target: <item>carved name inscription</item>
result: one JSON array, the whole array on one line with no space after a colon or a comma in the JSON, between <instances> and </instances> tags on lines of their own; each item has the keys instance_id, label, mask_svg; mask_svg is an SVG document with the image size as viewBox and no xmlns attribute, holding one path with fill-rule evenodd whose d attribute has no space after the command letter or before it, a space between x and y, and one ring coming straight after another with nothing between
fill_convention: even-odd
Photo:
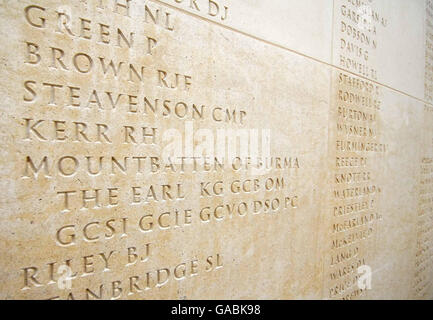
<instances>
[{"instance_id":1,"label":"carved name inscription","mask_svg":"<svg viewBox=\"0 0 433 320\"><path fill-rule=\"evenodd\" d=\"M193 286L206 287L209 282L228 275L222 271L232 264L230 249L236 242L225 245L225 237L243 225L263 224L263 218L272 224L278 216L293 214L301 204L299 195L292 185L293 177L302 166L302 159L295 154L271 154L270 133L249 123L251 105L235 98L215 98L200 94L201 89L208 86L217 91L212 82L204 83L202 79L212 75L193 67L195 56L180 58L179 45L188 50L193 44L181 41L181 33L188 32L177 13L170 8L151 1L115 0L79 1L61 4L54 1L33 0L14 3L11 7L19 32L15 35L16 56L7 58L20 66L20 78L12 80L18 91L9 95L18 107L11 115L14 119L11 129L15 133L7 157L17 167L13 177L15 187L21 190L14 198L29 197L24 201L18 200L16 212L11 213L16 222L4 239L15 239L13 253L17 259L7 273L14 275L2 293L3 297L50 299L98 299L189 298ZM207 1L207 9L193 0L189 5L223 21L229 18L229 8L217 1ZM233 229L225 233L220 228Z\"/></svg>"},{"instance_id":2,"label":"carved name inscription","mask_svg":"<svg viewBox=\"0 0 433 320\"><path fill-rule=\"evenodd\" d=\"M0 35L6 45L0 47L1 76L0 81L0 155L0 299L303 299L432 298L433 107L432 0L418 0L392 6L381 0L329 0L311 6L312 1L282 1L259 3L223 0L24 0L0 2ZM411 48L393 47L407 11L409 17L426 14L408 30L426 38L420 54L417 40ZM404 83L394 56L418 57L406 62L418 77L411 88L392 87ZM291 11L286 17L287 10L297 11L302 18L321 17L307 28Z\"/></svg>"}]
</instances>

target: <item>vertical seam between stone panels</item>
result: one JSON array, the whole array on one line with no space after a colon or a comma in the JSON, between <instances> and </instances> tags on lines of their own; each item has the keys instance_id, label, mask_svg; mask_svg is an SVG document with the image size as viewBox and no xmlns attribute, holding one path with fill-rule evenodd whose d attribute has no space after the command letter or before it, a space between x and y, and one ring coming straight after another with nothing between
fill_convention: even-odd
<instances>
[{"instance_id":1,"label":"vertical seam between stone panels","mask_svg":"<svg viewBox=\"0 0 433 320\"><path fill-rule=\"evenodd\" d=\"M347 73L357 77L371 82L378 85L396 92L433 107L433 104L423 99L425 98L420 98L408 93L385 84L380 82L358 74L322 60L308 55L287 47L281 44L268 40L259 37L246 32L212 20L201 16L184 9L171 4L166 3L159 0L148 0L158 4L172 9L204 21L214 24L231 31L245 36L278 48L288 51L319 63L324 64L336 69Z\"/></svg>"}]
</instances>

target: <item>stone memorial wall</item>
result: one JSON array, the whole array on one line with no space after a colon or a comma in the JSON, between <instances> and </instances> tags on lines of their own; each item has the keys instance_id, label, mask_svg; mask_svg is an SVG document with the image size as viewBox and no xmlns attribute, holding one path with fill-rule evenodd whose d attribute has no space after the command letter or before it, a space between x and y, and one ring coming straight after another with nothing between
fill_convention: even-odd
<instances>
[{"instance_id":1,"label":"stone memorial wall","mask_svg":"<svg viewBox=\"0 0 433 320\"><path fill-rule=\"evenodd\" d=\"M147 0L0 0L0 97L0 151L0 299L433 299L433 0Z\"/></svg>"}]
</instances>

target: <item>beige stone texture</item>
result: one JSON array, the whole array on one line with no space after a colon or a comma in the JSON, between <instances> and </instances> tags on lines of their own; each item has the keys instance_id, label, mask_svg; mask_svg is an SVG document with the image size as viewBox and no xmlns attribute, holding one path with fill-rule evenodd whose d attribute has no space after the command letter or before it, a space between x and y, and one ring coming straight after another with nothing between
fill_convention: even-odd
<instances>
[{"instance_id":1,"label":"beige stone texture","mask_svg":"<svg viewBox=\"0 0 433 320\"><path fill-rule=\"evenodd\" d=\"M335 0L334 4L332 62L335 66L375 81L383 85L410 95L420 99L424 98L424 70L426 34L425 30L426 2L422 0L407 1L403 0L396 0L391 3L385 0L361 1Z\"/></svg>"},{"instance_id":2,"label":"beige stone texture","mask_svg":"<svg viewBox=\"0 0 433 320\"><path fill-rule=\"evenodd\" d=\"M203 1L135 1L93 0L73 1L36 0L0 1L1 70L0 83L0 136L2 143L0 165L0 299L433 299L432 275L433 114L431 29L433 8L428 1L297 1ZM362 28L370 43L355 39L342 30L342 25ZM347 12L360 14L373 11L370 29L347 16ZM366 68L356 69L341 64L341 55ZM351 43L350 51L340 45Z\"/></svg>"}]
</instances>

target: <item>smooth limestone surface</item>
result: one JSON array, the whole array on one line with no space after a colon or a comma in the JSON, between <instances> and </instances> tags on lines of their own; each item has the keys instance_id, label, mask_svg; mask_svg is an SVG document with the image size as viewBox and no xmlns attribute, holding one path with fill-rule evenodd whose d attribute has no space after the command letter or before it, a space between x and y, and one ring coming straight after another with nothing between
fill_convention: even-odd
<instances>
[{"instance_id":1,"label":"smooth limestone surface","mask_svg":"<svg viewBox=\"0 0 433 320\"><path fill-rule=\"evenodd\" d=\"M0 0L0 34L4 44L0 48L0 142L0 299L433 299L433 2L429 0L274 0L270 1L188 0L85 0L65 1L43 0Z\"/></svg>"}]
</instances>

